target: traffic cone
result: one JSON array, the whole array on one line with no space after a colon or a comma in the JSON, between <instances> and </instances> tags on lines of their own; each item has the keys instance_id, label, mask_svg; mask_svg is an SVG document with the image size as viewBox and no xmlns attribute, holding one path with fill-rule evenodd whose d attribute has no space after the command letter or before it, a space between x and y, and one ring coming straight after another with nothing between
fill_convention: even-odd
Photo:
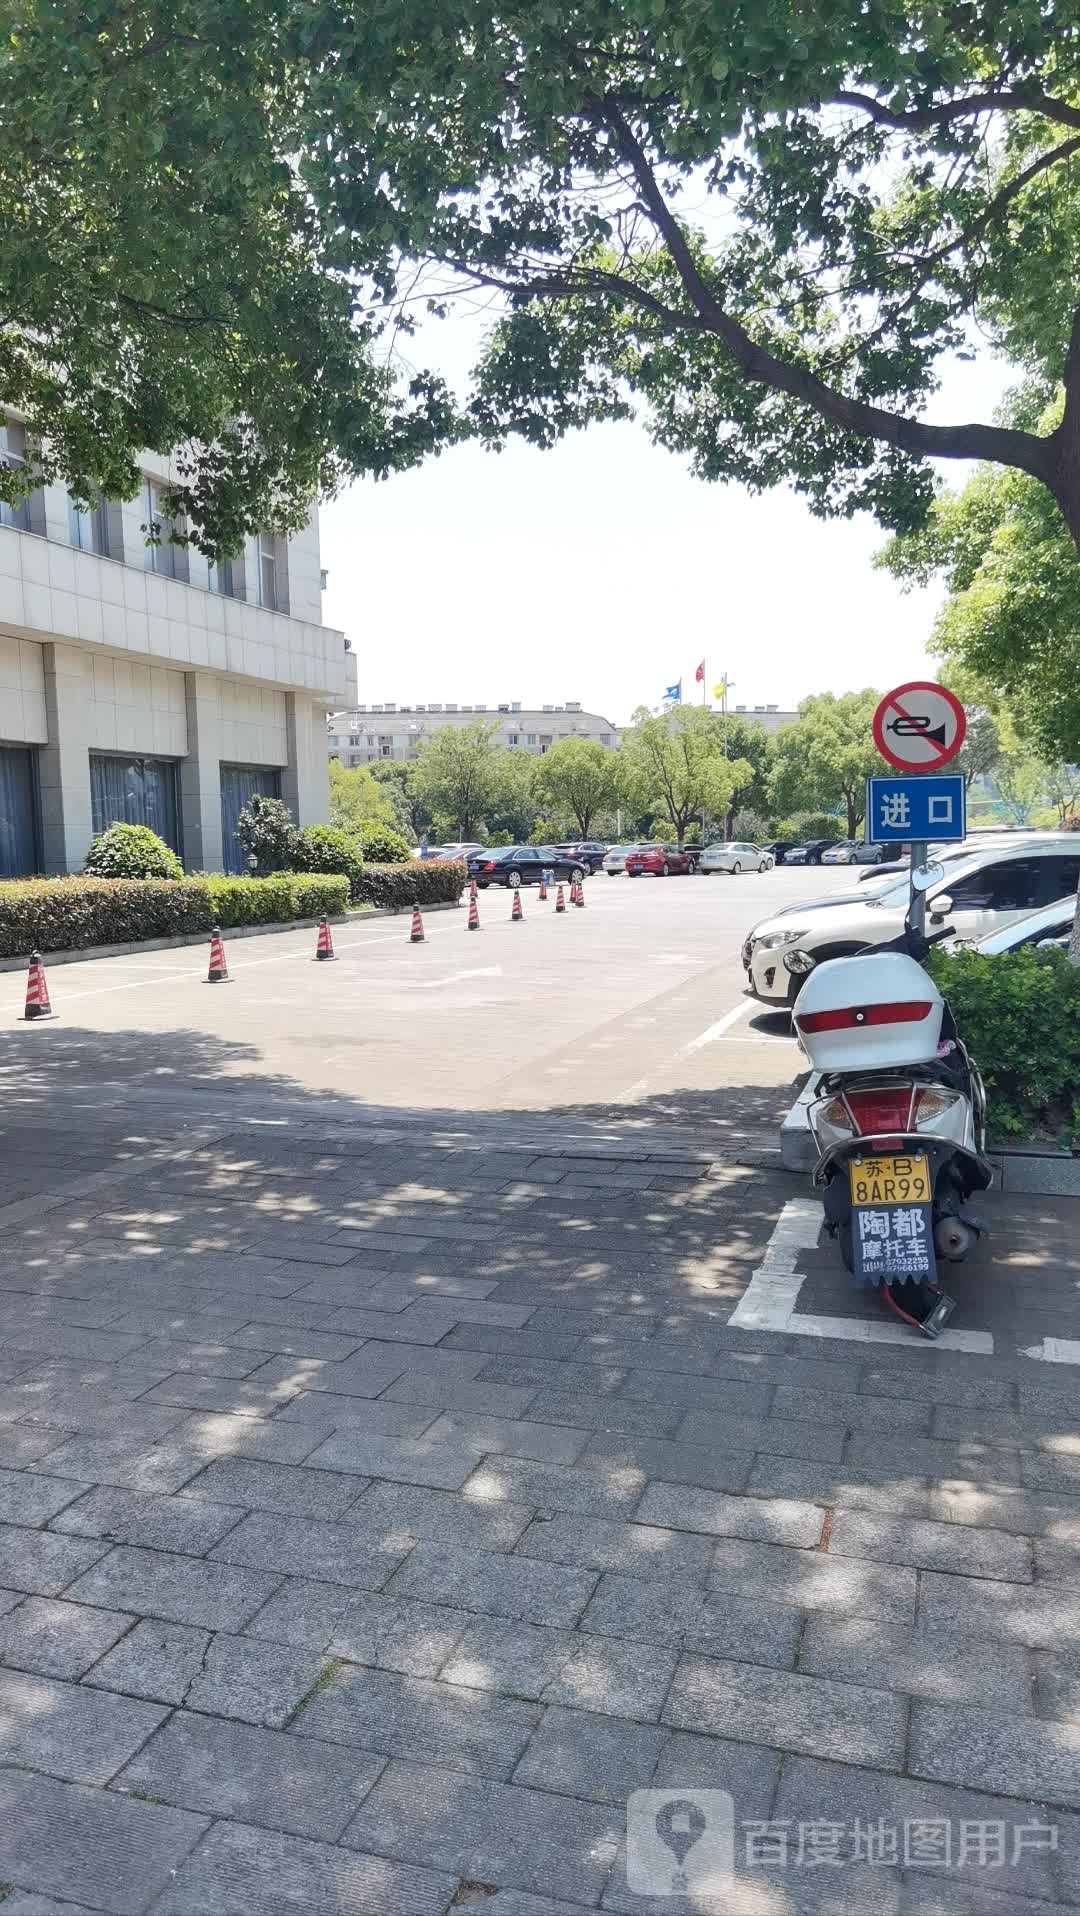
<instances>
[{"instance_id":1,"label":"traffic cone","mask_svg":"<svg viewBox=\"0 0 1080 1916\"><path fill-rule=\"evenodd\" d=\"M220 928L214 927L211 937L207 983L230 982L224 953Z\"/></svg>"},{"instance_id":2,"label":"traffic cone","mask_svg":"<svg viewBox=\"0 0 1080 1916\"><path fill-rule=\"evenodd\" d=\"M571 895L571 901L574 906L579 908L584 906L584 900L582 882L576 879L573 883Z\"/></svg>"},{"instance_id":3,"label":"traffic cone","mask_svg":"<svg viewBox=\"0 0 1080 1916\"><path fill-rule=\"evenodd\" d=\"M555 909L556 913L560 913L565 912L566 908L563 885L561 883L557 886Z\"/></svg>"},{"instance_id":4,"label":"traffic cone","mask_svg":"<svg viewBox=\"0 0 1080 1916\"><path fill-rule=\"evenodd\" d=\"M467 930L472 931L477 931L481 929L478 910L478 903L474 884L470 897Z\"/></svg>"},{"instance_id":5,"label":"traffic cone","mask_svg":"<svg viewBox=\"0 0 1080 1916\"><path fill-rule=\"evenodd\" d=\"M523 922L524 917L519 888L513 894L511 917L511 922Z\"/></svg>"},{"instance_id":6,"label":"traffic cone","mask_svg":"<svg viewBox=\"0 0 1080 1916\"><path fill-rule=\"evenodd\" d=\"M333 947L330 927L327 919L324 915L320 922L315 955L315 961L333 961L336 957Z\"/></svg>"},{"instance_id":7,"label":"traffic cone","mask_svg":"<svg viewBox=\"0 0 1080 1916\"><path fill-rule=\"evenodd\" d=\"M579 879L577 888L578 892L577 904L580 908L584 908L586 903L583 881Z\"/></svg>"},{"instance_id":8,"label":"traffic cone","mask_svg":"<svg viewBox=\"0 0 1080 1916\"><path fill-rule=\"evenodd\" d=\"M547 879L547 873L546 869L542 869L541 873L538 896L540 902L546 902L548 896Z\"/></svg>"},{"instance_id":9,"label":"traffic cone","mask_svg":"<svg viewBox=\"0 0 1080 1916\"><path fill-rule=\"evenodd\" d=\"M414 944L425 941L425 935L419 905L415 903L413 909L410 942Z\"/></svg>"},{"instance_id":10,"label":"traffic cone","mask_svg":"<svg viewBox=\"0 0 1080 1916\"><path fill-rule=\"evenodd\" d=\"M25 1021L53 1016L48 990L44 965L38 951L33 951L30 956L24 1014Z\"/></svg>"},{"instance_id":11,"label":"traffic cone","mask_svg":"<svg viewBox=\"0 0 1080 1916\"><path fill-rule=\"evenodd\" d=\"M475 878L470 881L469 892L469 896L470 904L475 904L478 899L478 891L477 882Z\"/></svg>"}]
</instances>

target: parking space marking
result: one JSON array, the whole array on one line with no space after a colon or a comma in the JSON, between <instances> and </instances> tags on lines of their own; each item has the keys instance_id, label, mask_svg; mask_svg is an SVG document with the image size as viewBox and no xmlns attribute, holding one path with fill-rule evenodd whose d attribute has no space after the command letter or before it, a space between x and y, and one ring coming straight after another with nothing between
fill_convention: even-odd
<instances>
[{"instance_id":1,"label":"parking space marking","mask_svg":"<svg viewBox=\"0 0 1080 1916\"><path fill-rule=\"evenodd\" d=\"M817 1246L822 1222L822 1208L815 1199L799 1197L786 1202L768 1242L762 1264L752 1273L748 1287L728 1321L732 1327L861 1342L910 1343L913 1333L896 1321L831 1316L796 1312L796 1302L806 1278L794 1269L800 1254ZM993 1335L984 1331L944 1330L935 1341L937 1348L991 1355L995 1349ZM1078 1361L1062 1358L1053 1361ZM1063 1343L1067 1340L1043 1340Z\"/></svg>"},{"instance_id":2,"label":"parking space marking","mask_svg":"<svg viewBox=\"0 0 1080 1916\"><path fill-rule=\"evenodd\" d=\"M752 1000L746 999L705 1030L683 1047L684 1052L692 1053L722 1037L739 1019L748 1014L752 1007Z\"/></svg>"},{"instance_id":3,"label":"parking space marking","mask_svg":"<svg viewBox=\"0 0 1080 1916\"><path fill-rule=\"evenodd\" d=\"M1080 1364L1080 1340L1049 1337L1045 1336L1040 1342L1019 1352L1021 1356L1040 1361L1059 1363Z\"/></svg>"}]
</instances>

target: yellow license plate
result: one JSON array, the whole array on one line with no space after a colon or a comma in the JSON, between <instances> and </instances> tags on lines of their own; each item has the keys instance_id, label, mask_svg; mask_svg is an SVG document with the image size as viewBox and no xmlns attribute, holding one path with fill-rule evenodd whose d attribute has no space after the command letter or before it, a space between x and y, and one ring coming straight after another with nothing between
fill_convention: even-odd
<instances>
[{"instance_id":1,"label":"yellow license plate","mask_svg":"<svg viewBox=\"0 0 1080 1916\"><path fill-rule=\"evenodd\" d=\"M848 1160L851 1201L854 1206L874 1206L898 1203L929 1204L933 1198L927 1157L922 1153L876 1156L872 1158Z\"/></svg>"}]
</instances>

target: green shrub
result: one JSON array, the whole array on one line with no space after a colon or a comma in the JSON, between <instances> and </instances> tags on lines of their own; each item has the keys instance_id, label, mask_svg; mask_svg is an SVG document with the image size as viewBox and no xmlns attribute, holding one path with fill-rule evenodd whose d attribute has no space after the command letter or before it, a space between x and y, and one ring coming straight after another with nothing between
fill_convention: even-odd
<instances>
[{"instance_id":1,"label":"green shrub","mask_svg":"<svg viewBox=\"0 0 1080 1916\"><path fill-rule=\"evenodd\" d=\"M389 826L374 820L361 820L356 824L354 836L366 861L387 865L410 861L411 848L407 840Z\"/></svg>"},{"instance_id":2,"label":"green shrub","mask_svg":"<svg viewBox=\"0 0 1080 1916\"><path fill-rule=\"evenodd\" d=\"M212 921L223 929L243 926L284 922L297 918L344 915L349 901L349 881L344 875L283 873L260 879L213 875L203 880L211 902Z\"/></svg>"},{"instance_id":3,"label":"green shrub","mask_svg":"<svg viewBox=\"0 0 1080 1916\"><path fill-rule=\"evenodd\" d=\"M256 793L252 795L247 806L240 811L236 827L236 835L249 861L254 858L256 875L263 876L291 869L296 827L288 807L283 801Z\"/></svg>"},{"instance_id":4,"label":"green shrub","mask_svg":"<svg viewBox=\"0 0 1080 1916\"><path fill-rule=\"evenodd\" d=\"M317 825L300 829L295 836L292 853L292 869L299 872L312 873L338 873L348 876L352 894L356 896L365 857L354 831L325 825Z\"/></svg>"},{"instance_id":5,"label":"green shrub","mask_svg":"<svg viewBox=\"0 0 1080 1916\"><path fill-rule=\"evenodd\" d=\"M182 864L173 850L149 827L121 822L115 822L93 839L84 867L85 875L107 878L179 880L184 876Z\"/></svg>"},{"instance_id":6,"label":"green shrub","mask_svg":"<svg viewBox=\"0 0 1080 1916\"><path fill-rule=\"evenodd\" d=\"M376 908L408 909L414 904L457 903L467 881L467 869L463 862L443 860L410 860L407 864L365 865L360 880L360 902Z\"/></svg>"},{"instance_id":7,"label":"green shrub","mask_svg":"<svg viewBox=\"0 0 1080 1916\"><path fill-rule=\"evenodd\" d=\"M209 932L214 922L207 886L195 880L114 880L89 877L0 882L0 956L24 956L32 950L53 951L78 949L150 938Z\"/></svg>"},{"instance_id":8,"label":"green shrub","mask_svg":"<svg viewBox=\"0 0 1080 1916\"><path fill-rule=\"evenodd\" d=\"M290 875L293 897L293 916L299 919L344 916L350 902L350 883L347 875L325 873L308 875Z\"/></svg>"},{"instance_id":9,"label":"green shrub","mask_svg":"<svg viewBox=\"0 0 1080 1916\"><path fill-rule=\"evenodd\" d=\"M992 957L968 952L933 953L930 969L949 1001L961 1037L978 1063L987 1086L989 1131L994 1137L1055 1137L1070 1143L1080 1138L1080 973L1061 950L1029 948Z\"/></svg>"},{"instance_id":10,"label":"green shrub","mask_svg":"<svg viewBox=\"0 0 1080 1916\"><path fill-rule=\"evenodd\" d=\"M800 843L815 839L823 839L836 842L845 836L844 822L835 816L824 814L801 813L778 822L775 834L777 838L790 840Z\"/></svg>"}]
</instances>

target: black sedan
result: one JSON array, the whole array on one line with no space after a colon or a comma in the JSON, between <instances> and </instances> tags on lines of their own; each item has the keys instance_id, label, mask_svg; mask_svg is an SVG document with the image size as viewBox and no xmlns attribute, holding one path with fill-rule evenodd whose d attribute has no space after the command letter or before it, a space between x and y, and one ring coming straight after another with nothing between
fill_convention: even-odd
<instances>
[{"instance_id":1,"label":"black sedan","mask_svg":"<svg viewBox=\"0 0 1080 1916\"><path fill-rule=\"evenodd\" d=\"M771 854L777 866L784 864L788 853L795 847L795 841L789 840L770 841L761 847Z\"/></svg>"},{"instance_id":2,"label":"black sedan","mask_svg":"<svg viewBox=\"0 0 1080 1916\"><path fill-rule=\"evenodd\" d=\"M791 847L786 853L784 863L788 865L820 865L824 853L836 841L825 839L810 840L802 845Z\"/></svg>"},{"instance_id":3,"label":"black sedan","mask_svg":"<svg viewBox=\"0 0 1080 1916\"><path fill-rule=\"evenodd\" d=\"M491 848L468 858L468 876L475 879L480 890L494 884L515 889L524 884L538 884L544 870L557 881L583 879L590 869L583 860L556 848L521 845L502 848Z\"/></svg>"},{"instance_id":4,"label":"black sedan","mask_svg":"<svg viewBox=\"0 0 1080 1916\"><path fill-rule=\"evenodd\" d=\"M590 873L595 873L600 867L609 848L607 842L593 841L578 841L560 844L554 848L562 856L580 861Z\"/></svg>"}]
</instances>

